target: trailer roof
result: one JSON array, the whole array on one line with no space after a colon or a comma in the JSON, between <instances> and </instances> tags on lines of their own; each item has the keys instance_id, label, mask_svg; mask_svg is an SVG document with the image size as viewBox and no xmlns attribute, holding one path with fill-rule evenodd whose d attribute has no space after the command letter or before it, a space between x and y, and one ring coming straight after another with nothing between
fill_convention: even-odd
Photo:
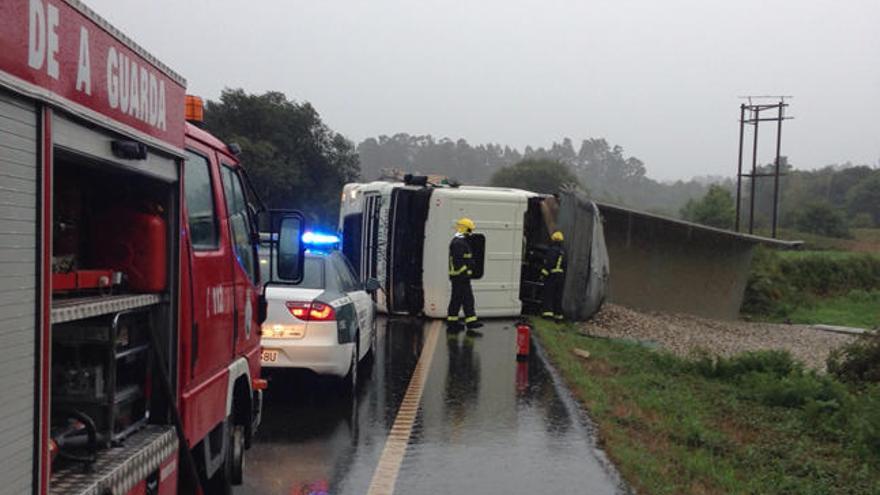
<instances>
[{"instance_id":1,"label":"trailer roof","mask_svg":"<svg viewBox=\"0 0 880 495\"><path fill-rule=\"evenodd\" d=\"M755 235L741 233L683 220L633 209L608 203L596 202L602 214L611 213L616 213L641 217L652 220L671 226L690 229L715 235L728 238L734 240L758 244L762 244L785 249L793 249L801 247L804 241L789 241L776 239Z\"/></svg>"}]
</instances>

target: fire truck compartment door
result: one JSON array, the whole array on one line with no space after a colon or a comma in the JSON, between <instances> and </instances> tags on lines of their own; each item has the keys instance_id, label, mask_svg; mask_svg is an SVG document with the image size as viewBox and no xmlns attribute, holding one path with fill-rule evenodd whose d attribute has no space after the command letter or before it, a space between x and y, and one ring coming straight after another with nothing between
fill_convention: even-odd
<instances>
[{"instance_id":1,"label":"fire truck compartment door","mask_svg":"<svg viewBox=\"0 0 880 495\"><path fill-rule=\"evenodd\" d=\"M53 116L52 123L53 144L57 147L88 156L106 162L168 182L176 182L178 177L178 169L173 158L167 155L156 153L154 149L148 147L147 158L142 160L117 158L113 153L111 143L115 140L126 140L127 138L88 127L56 112Z\"/></svg>"},{"instance_id":2,"label":"fire truck compartment door","mask_svg":"<svg viewBox=\"0 0 880 495\"><path fill-rule=\"evenodd\" d=\"M2 493L32 493L32 486L35 409L35 385L38 362L35 355L37 330L36 305L38 289L36 261L37 241L38 128L36 107L33 103L20 99L0 90L0 188L3 199L0 203L0 388L2 395L0 402L0 480Z\"/></svg>"}]
</instances>

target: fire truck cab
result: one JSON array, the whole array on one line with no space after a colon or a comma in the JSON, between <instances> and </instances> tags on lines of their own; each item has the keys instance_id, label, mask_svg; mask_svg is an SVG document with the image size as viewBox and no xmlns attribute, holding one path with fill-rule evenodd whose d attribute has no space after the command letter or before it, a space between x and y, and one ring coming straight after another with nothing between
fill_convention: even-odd
<instances>
[{"instance_id":1,"label":"fire truck cab","mask_svg":"<svg viewBox=\"0 0 880 495\"><path fill-rule=\"evenodd\" d=\"M185 101L194 112L200 108L185 96L186 81L77 0L0 0L0 211L0 472L0 493L117 494L231 493L231 485L241 482L244 452L260 421L264 382L260 377L260 328L266 310L257 257L257 215L262 209L232 148L185 119ZM271 226L285 230L278 257L287 261L284 274L293 279L301 268L301 216L277 215Z\"/></svg>"}]
</instances>

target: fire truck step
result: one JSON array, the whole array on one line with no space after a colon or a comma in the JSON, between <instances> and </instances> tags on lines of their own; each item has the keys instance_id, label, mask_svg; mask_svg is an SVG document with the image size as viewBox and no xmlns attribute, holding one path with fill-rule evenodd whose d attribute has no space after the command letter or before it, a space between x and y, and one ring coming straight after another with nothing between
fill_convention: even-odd
<instances>
[{"instance_id":1,"label":"fire truck step","mask_svg":"<svg viewBox=\"0 0 880 495\"><path fill-rule=\"evenodd\" d=\"M90 297L52 300L51 321L54 324L78 320L123 311L149 306L160 303L161 299L160 294L136 294L131 295L96 296Z\"/></svg>"},{"instance_id":2,"label":"fire truck step","mask_svg":"<svg viewBox=\"0 0 880 495\"><path fill-rule=\"evenodd\" d=\"M53 471L50 487L50 494L76 495L114 493L126 493L137 484L157 469L171 456L176 455L178 447L178 439L172 426L149 425L126 439L121 446L100 450L97 455L97 459L90 470L86 471L81 464L73 463Z\"/></svg>"}]
</instances>

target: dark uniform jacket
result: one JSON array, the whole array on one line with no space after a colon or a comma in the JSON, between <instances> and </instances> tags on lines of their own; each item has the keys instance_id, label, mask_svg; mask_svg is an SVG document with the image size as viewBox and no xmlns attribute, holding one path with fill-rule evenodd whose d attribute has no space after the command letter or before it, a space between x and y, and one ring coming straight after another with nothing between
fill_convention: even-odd
<instances>
[{"instance_id":1,"label":"dark uniform jacket","mask_svg":"<svg viewBox=\"0 0 880 495\"><path fill-rule=\"evenodd\" d=\"M565 253L564 249L560 243L553 243L547 251L544 262L544 266L541 272L545 277L557 274L559 275L564 274L566 268Z\"/></svg>"},{"instance_id":2,"label":"dark uniform jacket","mask_svg":"<svg viewBox=\"0 0 880 495\"><path fill-rule=\"evenodd\" d=\"M459 279L457 278L467 279L473 275L473 255L467 238L461 234L456 234L450 243L449 252L449 273L450 279Z\"/></svg>"}]
</instances>

